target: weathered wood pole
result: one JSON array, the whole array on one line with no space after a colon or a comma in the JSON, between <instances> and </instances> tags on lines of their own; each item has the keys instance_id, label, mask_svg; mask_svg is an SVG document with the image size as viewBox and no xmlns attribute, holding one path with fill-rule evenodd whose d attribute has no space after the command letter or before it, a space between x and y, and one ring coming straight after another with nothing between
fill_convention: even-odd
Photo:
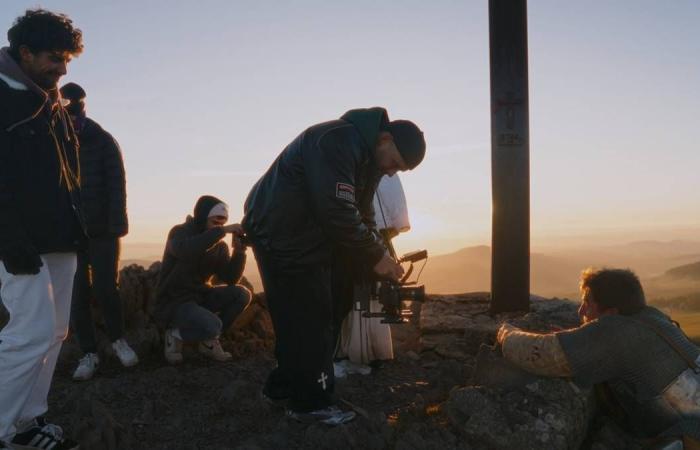
<instances>
[{"instance_id":1,"label":"weathered wood pole","mask_svg":"<svg viewBox=\"0 0 700 450\"><path fill-rule=\"evenodd\" d=\"M529 310L529 265L530 247L529 192L529 114L528 91L527 0L489 0L490 68L492 164L492 254L491 313Z\"/></svg>"}]
</instances>

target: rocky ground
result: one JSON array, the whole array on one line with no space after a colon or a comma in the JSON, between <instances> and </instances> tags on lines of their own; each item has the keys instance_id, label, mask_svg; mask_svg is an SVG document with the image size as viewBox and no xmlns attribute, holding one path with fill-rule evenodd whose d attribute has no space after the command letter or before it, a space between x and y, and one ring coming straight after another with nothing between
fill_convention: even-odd
<instances>
[{"instance_id":1,"label":"rocky ground","mask_svg":"<svg viewBox=\"0 0 700 450\"><path fill-rule=\"evenodd\" d=\"M127 338L141 356L141 363L133 369L123 369L110 354L109 346L103 341L101 371L92 381L76 383L69 378L81 353L71 338L64 345L50 397L51 417L81 442L81 449L346 449L583 449L602 450L642 448L597 411L592 393L566 380L549 380L530 376L512 368L485 344L492 344L499 325L506 319L527 329L543 331L576 325L575 305L567 301L533 298L530 315L488 316L488 295L481 293L452 296L430 296L410 323L392 326L396 358L367 376L351 375L337 382L336 391L342 404L358 413L357 421L335 428L319 425L306 426L286 420L284 412L259 400L261 385L274 363L271 351L274 337L262 296L256 296L255 302L224 337L224 347L235 355L231 362L217 363L204 359L191 348L186 349L184 364L168 367L161 355L160 334L149 318L153 303L153 286L159 268L157 264L146 270L134 265L121 272L122 295L126 305Z\"/></svg>"}]
</instances>

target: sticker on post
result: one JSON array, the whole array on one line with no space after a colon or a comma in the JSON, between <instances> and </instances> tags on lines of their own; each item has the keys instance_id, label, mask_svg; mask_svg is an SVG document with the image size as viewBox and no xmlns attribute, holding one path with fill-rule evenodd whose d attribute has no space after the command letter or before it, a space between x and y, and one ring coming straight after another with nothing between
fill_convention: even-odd
<instances>
[{"instance_id":1,"label":"sticker on post","mask_svg":"<svg viewBox=\"0 0 700 450\"><path fill-rule=\"evenodd\" d=\"M346 183L336 182L336 197L350 202L355 202L355 188L351 185Z\"/></svg>"}]
</instances>

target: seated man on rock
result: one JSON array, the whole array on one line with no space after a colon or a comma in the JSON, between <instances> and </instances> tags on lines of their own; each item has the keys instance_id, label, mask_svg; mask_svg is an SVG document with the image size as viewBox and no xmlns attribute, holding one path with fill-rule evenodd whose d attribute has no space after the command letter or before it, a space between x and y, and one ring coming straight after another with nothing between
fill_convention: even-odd
<instances>
[{"instance_id":1,"label":"seated man on rock","mask_svg":"<svg viewBox=\"0 0 700 450\"><path fill-rule=\"evenodd\" d=\"M231 354L223 350L219 338L220 334L228 329L235 319L250 304L251 292L243 286L236 284L240 279L245 266L246 258L245 247L240 238L243 232L239 224L226 225L228 218L228 205L213 196L202 196L196 203L193 216L188 216L185 222L172 228L169 232L158 282L155 318L166 329L164 340L164 355L169 364L182 362L182 341L199 342L198 351L211 358L220 361L231 359ZM232 234L232 255L223 239L227 233ZM225 285L214 285L214 281Z\"/></svg>"},{"instance_id":2,"label":"seated man on rock","mask_svg":"<svg viewBox=\"0 0 700 450\"><path fill-rule=\"evenodd\" d=\"M642 437L683 438L686 443L700 438L700 351L671 319L656 308L646 305L644 293L638 278L632 271L617 269L587 270L582 273L581 283L582 303L578 311L583 323L580 327L550 334L529 333L507 324L502 325L497 336L505 358L519 367L536 374L555 377L572 377L581 385L596 385L605 393L606 403L619 412L626 428Z\"/></svg>"}]
</instances>

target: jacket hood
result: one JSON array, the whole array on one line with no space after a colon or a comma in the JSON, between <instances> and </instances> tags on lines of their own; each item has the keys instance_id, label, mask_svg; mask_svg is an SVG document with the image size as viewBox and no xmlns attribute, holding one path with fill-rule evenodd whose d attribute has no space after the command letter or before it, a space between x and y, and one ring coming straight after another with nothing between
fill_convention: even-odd
<instances>
[{"instance_id":1,"label":"jacket hood","mask_svg":"<svg viewBox=\"0 0 700 450\"><path fill-rule=\"evenodd\" d=\"M224 203L221 200L213 196L208 195L204 195L199 198L194 208L193 217L193 222L197 228L200 232L205 230L207 220L209 214L213 207L220 203Z\"/></svg>"},{"instance_id":2,"label":"jacket hood","mask_svg":"<svg viewBox=\"0 0 700 450\"><path fill-rule=\"evenodd\" d=\"M389 121L386 109L379 107L371 107L373 108L354 109L347 112L340 119L349 122L356 127L365 142L373 154L380 130L386 126Z\"/></svg>"},{"instance_id":3,"label":"jacket hood","mask_svg":"<svg viewBox=\"0 0 700 450\"><path fill-rule=\"evenodd\" d=\"M0 112L0 129L9 130L20 124L36 117L48 102L60 101L60 95L57 89L51 95L33 82L23 71L10 54L8 47L3 47L0 51L0 104L10 106L2 108Z\"/></svg>"}]
</instances>

